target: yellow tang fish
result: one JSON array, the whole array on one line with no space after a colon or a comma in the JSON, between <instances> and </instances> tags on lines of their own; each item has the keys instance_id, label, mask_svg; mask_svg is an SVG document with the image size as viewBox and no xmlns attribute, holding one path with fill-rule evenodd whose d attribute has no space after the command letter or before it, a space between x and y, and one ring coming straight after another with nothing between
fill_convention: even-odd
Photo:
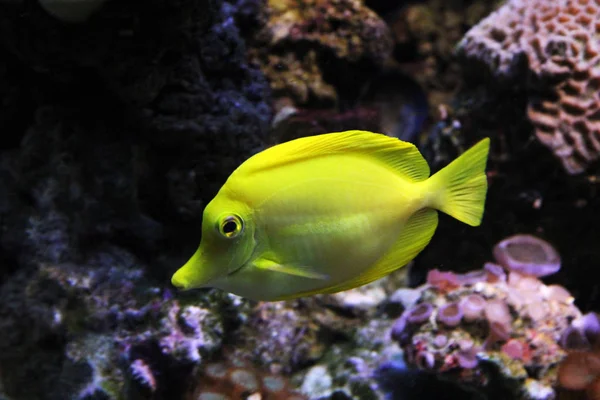
<instances>
[{"instance_id":1,"label":"yellow tang fish","mask_svg":"<svg viewBox=\"0 0 600 400\"><path fill-rule=\"evenodd\" d=\"M332 293L357 287L378 279L407 264L428 244L437 227L439 210L471 226L478 226L481 222L487 190L486 164L489 148L489 138L482 140L443 169L431 177L428 164L414 145L385 135L356 130L301 138L269 148L251 157L233 172L216 196L206 207L203 214L201 244L191 259L172 276L173 285L184 290L201 287L215 287L250 299L272 301L289 299L321 293Z\"/></svg>"}]
</instances>

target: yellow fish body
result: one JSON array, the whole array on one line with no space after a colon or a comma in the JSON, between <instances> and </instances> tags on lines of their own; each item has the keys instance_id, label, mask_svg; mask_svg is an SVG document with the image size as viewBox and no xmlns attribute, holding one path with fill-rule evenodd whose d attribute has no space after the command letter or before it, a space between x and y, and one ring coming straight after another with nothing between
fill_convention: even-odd
<instances>
[{"instance_id":1,"label":"yellow fish body","mask_svg":"<svg viewBox=\"0 0 600 400\"><path fill-rule=\"evenodd\" d=\"M274 146L255 155L242 164L230 177L203 212L201 245L190 260L173 275L172 284L180 289L215 287L250 299L275 301L322 293L332 293L357 287L378 279L407 264L428 244L437 226L437 209L471 226L479 226L483 214L487 187L485 170L489 148L489 138L481 141L430 178L429 166L414 145L385 135L362 131L348 131L302 138Z\"/></svg>"}]
</instances>

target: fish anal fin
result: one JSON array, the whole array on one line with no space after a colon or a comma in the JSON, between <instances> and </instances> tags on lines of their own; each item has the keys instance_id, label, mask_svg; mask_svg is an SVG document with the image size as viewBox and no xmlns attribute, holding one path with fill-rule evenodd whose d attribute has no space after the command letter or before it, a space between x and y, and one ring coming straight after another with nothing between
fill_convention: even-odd
<instances>
[{"instance_id":1,"label":"fish anal fin","mask_svg":"<svg viewBox=\"0 0 600 400\"><path fill-rule=\"evenodd\" d=\"M260 153L259 157L254 156L241 167L248 172L255 172L261 170L280 167L280 166L302 161L321 156L344 155L354 155L362 157L370 157L394 170L400 175L414 181L422 181L428 178L430 174L429 166L414 144L381 134L366 131L353 130L300 138L270 148Z\"/></svg>"},{"instance_id":2,"label":"fish anal fin","mask_svg":"<svg viewBox=\"0 0 600 400\"><path fill-rule=\"evenodd\" d=\"M289 265L285 265L269 259L267 258L260 258L252 262L256 268L269 270L275 272L311 279L325 280L330 279L328 275L315 271L309 267L305 266Z\"/></svg>"},{"instance_id":3,"label":"fish anal fin","mask_svg":"<svg viewBox=\"0 0 600 400\"><path fill-rule=\"evenodd\" d=\"M337 285L322 289L297 294L292 298L308 296L321 293L334 293L355 288L367 284L383 277L407 264L419 254L427 245L430 241L437 227L438 221L438 215L436 210L430 208L426 208L416 212L410 217L397 240L386 254L371 267L366 271L355 278ZM285 300L290 299L290 297L286 297L278 300Z\"/></svg>"}]
</instances>

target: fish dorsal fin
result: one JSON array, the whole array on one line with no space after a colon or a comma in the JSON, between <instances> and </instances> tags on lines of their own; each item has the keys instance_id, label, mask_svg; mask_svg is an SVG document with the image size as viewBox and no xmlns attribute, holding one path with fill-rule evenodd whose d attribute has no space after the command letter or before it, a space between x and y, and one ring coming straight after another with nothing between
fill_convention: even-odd
<instances>
[{"instance_id":1,"label":"fish dorsal fin","mask_svg":"<svg viewBox=\"0 0 600 400\"><path fill-rule=\"evenodd\" d=\"M416 147L411 143L381 134L365 131L353 130L306 137L283 143L267 149L246 161L239 169L249 173L274 168L321 156L348 154L370 157L388 166L404 176L415 181L421 181L427 179L430 173L429 166Z\"/></svg>"}]
</instances>

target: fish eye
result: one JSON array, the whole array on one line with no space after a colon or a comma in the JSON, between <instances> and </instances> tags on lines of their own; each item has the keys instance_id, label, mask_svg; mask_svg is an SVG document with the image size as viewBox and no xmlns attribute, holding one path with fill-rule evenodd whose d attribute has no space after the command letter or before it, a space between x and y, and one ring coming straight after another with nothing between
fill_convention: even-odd
<instances>
[{"instance_id":1,"label":"fish eye","mask_svg":"<svg viewBox=\"0 0 600 400\"><path fill-rule=\"evenodd\" d=\"M242 232L243 228L243 222L241 218L235 215L231 215L221 219L219 226L219 233L226 238L234 238L238 236Z\"/></svg>"}]
</instances>

